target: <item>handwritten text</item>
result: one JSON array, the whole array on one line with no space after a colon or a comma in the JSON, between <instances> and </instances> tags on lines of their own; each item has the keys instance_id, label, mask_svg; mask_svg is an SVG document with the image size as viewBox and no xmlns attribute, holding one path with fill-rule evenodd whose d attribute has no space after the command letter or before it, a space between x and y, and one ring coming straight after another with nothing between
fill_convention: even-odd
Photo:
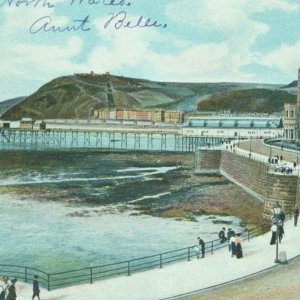
<instances>
[{"instance_id":1,"label":"handwritten text","mask_svg":"<svg viewBox=\"0 0 300 300\"><path fill-rule=\"evenodd\" d=\"M124 11L117 13L116 14L112 13L109 14L109 18L105 24L104 23L104 28L108 28L110 25L114 27L116 29L126 28L131 29L136 28L157 27L161 27L166 28L168 24L162 24L155 20L155 21L151 20L151 18L146 18L142 16L138 17L136 20L132 21L133 20L128 20L127 13Z\"/></svg>"},{"instance_id":2,"label":"handwritten text","mask_svg":"<svg viewBox=\"0 0 300 300\"><path fill-rule=\"evenodd\" d=\"M68 16L76 7L76 13L78 14L77 8L80 7L82 11L89 9L87 8L93 9L94 6L104 6L111 9L103 23L103 28L108 29L121 30L136 29L159 28L163 29L167 28L167 24L156 19L150 16L146 16L142 14L133 16L129 15L133 0L65 0L65 3L59 3L60 7L62 5L68 6ZM89 12L81 13L84 15L74 17L67 25L61 25L57 24L54 14L55 0L0 0L0 8L6 6L10 8L28 9L42 8L48 12L34 20L32 22L28 29L31 34L52 33L61 33L76 32L84 33L92 30L92 26L96 23L92 21L92 17ZM95 10L93 10L93 14L95 14Z\"/></svg>"},{"instance_id":3,"label":"handwritten text","mask_svg":"<svg viewBox=\"0 0 300 300\"><path fill-rule=\"evenodd\" d=\"M30 7L34 8L40 6L40 7L49 8L53 8L54 6L54 4L47 0L0 0L0 7L6 5L10 7L14 6L17 7Z\"/></svg>"},{"instance_id":4,"label":"handwritten text","mask_svg":"<svg viewBox=\"0 0 300 300\"><path fill-rule=\"evenodd\" d=\"M76 4L77 5L87 4L88 5L98 5L102 4L106 6L130 6L131 4L130 2L123 0L71 0L70 4L71 6Z\"/></svg>"},{"instance_id":5,"label":"handwritten text","mask_svg":"<svg viewBox=\"0 0 300 300\"><path fill-rule=\"evenodd\" d=\"M60 26L53 24L53 19L49 16L44 16L33 23L30 28L30 33L35 34L39 32L57 32L59 33L64 32L68 32L73 31L73 32L77 31L81 31L86 32L84 31L89 31L90 29L87 24L91 21L89 21L89 16L87 16L83 19L77 20L73 20L73 24L71 25Z\"/></svg>"}]
</instances>

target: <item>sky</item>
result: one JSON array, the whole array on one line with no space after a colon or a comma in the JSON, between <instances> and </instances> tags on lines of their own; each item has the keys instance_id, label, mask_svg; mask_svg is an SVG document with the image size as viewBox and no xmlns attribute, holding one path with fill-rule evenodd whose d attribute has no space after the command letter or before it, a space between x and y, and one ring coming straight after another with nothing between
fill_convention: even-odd
<instances>
[{"instance_id":1,"label":"sky","mask_svg":"<svg viewBox=\"0 0 300 300\"><path fill-rule=\"evenodd\" d=\"M106 73L156 81L197 82L247 82L287 84L297 78L297 71L300 66L300 0L156 0L0 0L0 45L1 49L0 64L0 101L31 94L44 84L57 77L79 73Z\"/></svg>"}]
</instances>

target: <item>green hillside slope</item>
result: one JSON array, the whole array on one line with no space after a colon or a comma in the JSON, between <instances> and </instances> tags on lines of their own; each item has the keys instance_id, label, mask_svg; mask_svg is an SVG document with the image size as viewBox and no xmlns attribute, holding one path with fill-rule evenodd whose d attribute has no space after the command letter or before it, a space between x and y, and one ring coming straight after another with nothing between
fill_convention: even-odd
<instances>
[{"instance_id":1,"label":"green hillside slope","mask_svg":"<svg viewBox=\"0 0 300 300\"><path fill-rule=\"evenodd\" d=\"M8 120L18 120L24 117L30 117L34 119L51 119L55 118L84 119L92 118L94 109L108 108L127 109L150 109L161 108L168 110L186 112L194 112L198 110L225 110L257 112L282 110L284 102L290 101L296 97L280 89L281 85L268 85L248 83L192 83L158 82L142 79L131 78L106 74L87 74L77 74L56 78L44 85L34 93L9 109L3 114L2 118Z\"/></svg>"},{"instance_id":2,"label":"green hillside slope","mask_svg":"<svg viewBox=\"0 0 300 300\"><path fill-rule=\"evenodd\" d=\"M198 104L198 111L220 111L229 110L232 112L257 112L268 113L279 112L283 111L284 103L296 103L296 95L293 95L285 91L276 90L258 89L248 89L244 90L234 91L229 92L216 94L203 101Z\"/></svg>"}]
</instances>

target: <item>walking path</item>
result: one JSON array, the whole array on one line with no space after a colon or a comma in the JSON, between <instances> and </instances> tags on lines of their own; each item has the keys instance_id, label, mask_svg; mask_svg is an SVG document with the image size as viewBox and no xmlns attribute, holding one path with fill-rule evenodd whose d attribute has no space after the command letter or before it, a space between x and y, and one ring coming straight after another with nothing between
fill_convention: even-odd
<instances>
[{"instance_id":1,"label":"walking path","mask_svg":"<svg viewBox=\"0 0 300 300\"><path fill-rule=\"evenodd\" d=\"M191 261L186 261L167 266L161 269L156 269L139 273L135 273L130 276L122 276L93 283L74 286L51 291L41 290L42 300L83 300L87 299L100 300L144 300L173 298L177 295L189 294L193 292L237 279L258 272L276 265L274 262L276 251L276 245L270 245L271 232L247 241L243 241L243 246L244 258L238 259L232 256L226 247L217 251L213 254L207 253L204 259L194 259ZM295 257L300 254L300 227L294 227L292 220L286 222L285 227L285 235L281 244L279 244L279 251L285 251L288 259ZM17 292L19 300L29 299L32 294L32 286L19 282Z\"/></svg>"}]
</instances>

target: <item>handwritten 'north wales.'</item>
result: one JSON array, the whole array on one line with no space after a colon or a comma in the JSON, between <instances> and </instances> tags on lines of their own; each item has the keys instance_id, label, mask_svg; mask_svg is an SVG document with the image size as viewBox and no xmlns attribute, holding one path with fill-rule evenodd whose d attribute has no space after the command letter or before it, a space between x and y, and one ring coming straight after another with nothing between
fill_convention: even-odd
<instances>
[{"instance_id":1,"label":"handwritten 'north wales.'","mask_svg":"<svg viewBox=\"0 0 300 300\"><path fill-rule=\"evenodd\" d=\"M48 8L52 8L56 5L55 4L48 0L0 0L0 7L4 6L15 7L29 7L33 8L38 7ZM69 0L67 5L73 6L78 5L95 5L114 6L129 6L132 4L128 1L122 0Z\"/></svg>"}]
</instances>

